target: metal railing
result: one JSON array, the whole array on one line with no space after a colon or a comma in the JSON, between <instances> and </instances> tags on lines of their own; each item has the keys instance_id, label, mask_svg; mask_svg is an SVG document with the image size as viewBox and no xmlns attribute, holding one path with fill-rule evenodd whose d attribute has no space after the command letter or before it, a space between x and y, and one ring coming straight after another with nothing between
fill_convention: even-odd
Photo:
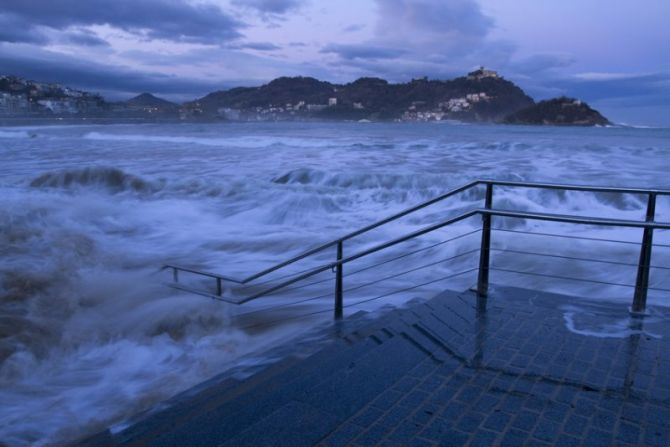
<instances>
[{"instance_id":1,"label":"metal railing","mask_svg":"<svg viewBox=\"0 0 670 447\"><path fill-rule=\"evenodd\" d=\"M328 270L335 272L334 315L336 319L342 318L344 305L343 265L349 263L475 216L482 216L481 236L478 267L465 272L478 271L476 290L480 297L486 297L488 293L490 270L496 270L522 274L535 274L491 266L490 252L497 250L491 248L491 233L495 230L515 232L510 230L492 228L493 217L556 222L603 227L621 227L643 229L638 263L619 263L638 267L631 310L635 313L644 313L646 307L650 270L654 268L666 268L651 265L654 230L670 230L670 223L655 222L657 196L670 196L670 190L606 187L486 180L476 180L439 196L309 250L280 263L242 279L237 279L215 273L170 264L162 266L162 270L171 269L173 276L172 287L235 304L242 304L284 289L293 284ZM611 219L587 216L578 216L497 209L493 207L494 187L544 189L549 190L642 195L647 197L645 220ZM344 253L344 242L459 194L476 188L485 185L484 207L470 210L459 215L347 256ZM258 279L332 247L337 248L335 261L284 276L286 280L240 299L223 296L223 282L229 282L241 285L252 283ZM216 294L182 285L179 281L180 271L214 279L216 284ZM528 253L532 255L542 255L537 253Z\"/></svg>"}]
</instances>

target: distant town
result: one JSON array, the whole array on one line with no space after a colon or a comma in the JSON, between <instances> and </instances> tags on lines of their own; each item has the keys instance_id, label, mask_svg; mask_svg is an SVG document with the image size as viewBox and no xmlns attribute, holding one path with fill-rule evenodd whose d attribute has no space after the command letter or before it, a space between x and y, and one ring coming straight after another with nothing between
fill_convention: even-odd
<instances>
[{"instance_id":1,"label":"distant town","mask_svg":"<svg viewBox=\"0 0 670 447\"><path fill-rule=\"evenodd\" d=\"M241 87L213 92L196 100L178 104L157 97L149 93L143 93L126 101L108 102L102 96L61 85L31 81L12 76L0 76L0 121L39 119L44 120L171 121L292 121L308 120L424 122L454 120L470 122L541 124L605 125L609 122L600 114L578 100L570 98L557 98L550 107L545 100L537 104L523 90L494 71L482 67L462 77L444 81L421 78L405 83L392 84L380 78L361 78L348 84L338 85L308 77L282 77L260 87Z\"/></svg>"}]
</instances>

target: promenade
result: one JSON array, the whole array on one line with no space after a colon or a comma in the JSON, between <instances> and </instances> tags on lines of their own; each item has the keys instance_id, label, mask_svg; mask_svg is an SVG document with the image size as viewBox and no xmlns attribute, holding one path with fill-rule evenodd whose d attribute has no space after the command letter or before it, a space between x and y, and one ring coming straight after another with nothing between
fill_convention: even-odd
<instances>
[{"instance_id":1,"label":"promenade","mask_svg":"<svg viewBox=\"0 0 670 447\"><path fill-rule=\"evenodd\" d=\"M512 288L491 287L491 297L485 303L470 292L446 292L430 300L388 313L375 321L362 318L345 319L338 329L341 335L307 359L289 358L244 381L228 380L212 383L177 400L174 404L117 433L102 432L81 445L176 446L375 446L499 445L510 446L549 446L670 445L670 308L651 308L645 319L631 318L625 305L598 303L552 294Z\"/></svg>"}]
</instances>

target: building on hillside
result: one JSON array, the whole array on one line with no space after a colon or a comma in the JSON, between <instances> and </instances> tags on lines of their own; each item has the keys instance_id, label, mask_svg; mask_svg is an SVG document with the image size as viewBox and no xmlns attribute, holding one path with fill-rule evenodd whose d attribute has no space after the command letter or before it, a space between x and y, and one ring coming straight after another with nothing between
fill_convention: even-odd
<instances>
[{"instance_id":1,"label":"building on hillside","mask_svg":"<svg viewBox=\"0 0 670 447\"><path fill-rule=\"evenodd\" d=\"M476 70L467 74L467 79L472 80L479 80L487 78L500 78L499 74L495 71L486 69L482 66L480 69Z\"/></svg>"}]
</instances>

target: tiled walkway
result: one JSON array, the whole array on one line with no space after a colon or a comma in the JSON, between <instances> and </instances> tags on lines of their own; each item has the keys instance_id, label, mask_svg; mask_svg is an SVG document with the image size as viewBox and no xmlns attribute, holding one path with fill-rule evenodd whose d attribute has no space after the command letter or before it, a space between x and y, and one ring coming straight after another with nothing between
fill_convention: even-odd
<instances>
[{"instance_id":1,"label":"tiled walkway","mask_svg":"<svg viewBox=\"0 0 670 447\"><path fill-rule=\"evenodd\" d=\"M670 320L661 313L670 314L670 309L652 309L652 315L642 320L630 318L625 305L590 305L576 299L519 289L494 288L487 303L478 302L473 293L447 293L365 324L344 322L347 336L307 359L285 361L244 382L229 381L205 390L113 436L106 432L89 440L90 445L218 446L385 445L391 446L472 445L507 445L512 446L579 445L584 446L635 445L670 446Z\"/></svg>"}]
</instances>

